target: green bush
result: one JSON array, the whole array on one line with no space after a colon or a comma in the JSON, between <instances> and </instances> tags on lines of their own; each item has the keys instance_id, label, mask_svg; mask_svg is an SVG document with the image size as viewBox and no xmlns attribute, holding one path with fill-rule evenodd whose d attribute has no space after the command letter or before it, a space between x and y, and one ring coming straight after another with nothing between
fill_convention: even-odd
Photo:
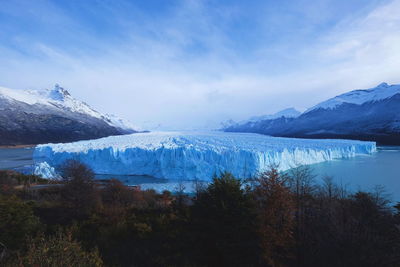
<instances>
[{"instance_id":1,"label":"green bush","mask_svg":"<svg viewBox=\"0 0 400 267\"><path fill-rule=\"evenodd\" d=\"M11 250L12 251L24 247L25 242L27 237L35 235L40 229L41 225L38 218L34 215L32 207L32 203L23 202L23 201L14 196L10 197L5 197L0 195L0 242L3 243L7 250Z\"/></svg>"}]
</instances>

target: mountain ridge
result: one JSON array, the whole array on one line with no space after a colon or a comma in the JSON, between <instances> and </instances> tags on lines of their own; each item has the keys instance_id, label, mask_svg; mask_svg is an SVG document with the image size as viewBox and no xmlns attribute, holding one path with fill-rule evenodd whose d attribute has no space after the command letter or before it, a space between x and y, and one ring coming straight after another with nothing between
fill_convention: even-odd
<instances>
[{"instance_id":1,"label":"mountain ridge","mask_svg":"<svg viewBox=\"0 0 400 267\"><path fill-rule=\"evenodd\" d=\"M34 144L52 142L66 142L104 137L111 135L117 135L138 132L131 125L125 124L123 120L117 117L101 113L91 108L88 104L73 97L67 90L56 84L53 90L17 90L1 87L0 88L0 145L13 145Z\"/></svg>"},{"instance_id":2,"label":"mountain ridge","mask_svg":"<svg viewBox=\"0 0 400 267\"><path fill-rule=\"evenodd\" d=\"M367 102L371 102L383 100L391 97L395 95L400 93L400 85L389 85L385 82L384 82L373 88L367 89L358 89L347 92L334 97L320 103L303 112L306 113L315 109L322 108L326 109L330 108L332 109L344 103L356 104L360 105Z\"/></svg>"},{"instance_id":3,"label":"mountain ridge","mask_svg":"<svg viewBox=\"0 0 400 267\"><path fill-rule=\"evenodd\" d=\"M234 125L223 129L224 131L233 132L252 132L265 134L275 136L309 138L333 138L367 140L375 141L380 144L395 145L400 145L400 85L389 85L386 83L382 83L376 87L362 90L354 90L329 99L318 104L307 110L299 116L295 118L283 118L268 120L263 120L247 124Z\"/></svg>"}]
</instances>

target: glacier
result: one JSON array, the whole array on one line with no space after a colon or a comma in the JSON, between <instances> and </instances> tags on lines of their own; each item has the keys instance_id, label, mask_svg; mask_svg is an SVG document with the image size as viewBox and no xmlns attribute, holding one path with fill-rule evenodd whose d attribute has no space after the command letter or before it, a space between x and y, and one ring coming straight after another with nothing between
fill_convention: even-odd
<instances>
[{"instance_id":1,"label":"glacier","mask_svg":"<svg viewBox=\"0 0 400 267\"><path fill-rule=\"evenodd\" d=\"M130 175L145 175L159 178L209 181L214 176L226 171L231 173L238 178L246 178L253 177L274 165L283 171L301 165L317 163L330 160L353 157L357 155L367 155L376 152L376 143L372 142L348 140L321 140L274 137L259 134L247 133L230 133L217 132L158 132L138 133L120 136L112 136L99 139L74 142L70 143L46 144L36 146L34 153L35 174L47 178L54 178L58 167L68 160L77 160L89 166L97 174Z\"/></svg>"}]
</instances>

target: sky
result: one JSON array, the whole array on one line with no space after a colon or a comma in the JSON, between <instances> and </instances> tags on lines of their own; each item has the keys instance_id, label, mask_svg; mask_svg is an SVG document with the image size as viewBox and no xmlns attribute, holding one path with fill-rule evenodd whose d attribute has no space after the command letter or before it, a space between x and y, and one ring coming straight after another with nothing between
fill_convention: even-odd
<instances>
[{"instance_id":1,"label":"sky","mask_svg":"<svg viewBox=\"0 0 400 267\"><path fill-rule=\"evenodd\" d=\"M176 130L214 128L227 119L239 121L252 116L270 114L289 107L304 110L330 97L355 89L376 87L380 82L400 83L400 0L214 0L41 0L0 0L0 86L16 89L36 89L51 88L57 83L69 90L72 95L104 113L111 113L130 120L143 128Z\"/></svg>"}]
</instances>

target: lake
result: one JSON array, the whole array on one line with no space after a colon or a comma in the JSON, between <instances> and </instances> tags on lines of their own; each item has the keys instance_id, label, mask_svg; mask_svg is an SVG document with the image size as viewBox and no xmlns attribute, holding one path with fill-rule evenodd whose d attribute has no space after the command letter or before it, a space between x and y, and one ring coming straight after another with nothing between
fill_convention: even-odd
<instances>
[{"instance_id":1,"label":"lake","mask_svg":"<svg viewBox=\"0 0 400 267\"><path fill-rule=\"evenodd\" d=\"M33 152L33 148L0 148L0 169L14 169L22 171L28 171L33 163L33 159L32 157Z\"/></svg>"},{"instance_id":2,"label":"lake","mask_svg":"<svg viewBox=\"0 0 400 267\"><path fill-rule=\"evenodd\" d=\"M378 147L378 151L372 155L358 156L353 158L330 161L311 165L314 173L319 178L326 176L330 176L338 184L346 185L350 190L371 190L377 185L383 185L387 193L391 194L394 201L400 201L400 147Z\"/></svg>"},{"instance_id":3,"label":"lake","mask_svg":"<svg viewBox=\"0 0 400 267\"><path fill-rule=\"evenodd\" d=\"M336 183L343 185L352 190L371 190L377 185L383 185L394 201L400 201L400 147L378 147L378 151L372 155L358 156L353 158L337 160L310 165L318 181L325 176L331 176ZM193 182L189 181L181 181L161 179L145 176L131 176L97 175L96 177L100 179L107 179L114 177L129 185L141 185L141 189L148 189L152 188L161 191L165 189L174 191L183 187L185 192L189 192L193 191ZM0 169L15 169L27 173L31 172L31 167L33 162L32 158L33 148L2 148L0 151Z\"/></svg>"}]
</instances>

